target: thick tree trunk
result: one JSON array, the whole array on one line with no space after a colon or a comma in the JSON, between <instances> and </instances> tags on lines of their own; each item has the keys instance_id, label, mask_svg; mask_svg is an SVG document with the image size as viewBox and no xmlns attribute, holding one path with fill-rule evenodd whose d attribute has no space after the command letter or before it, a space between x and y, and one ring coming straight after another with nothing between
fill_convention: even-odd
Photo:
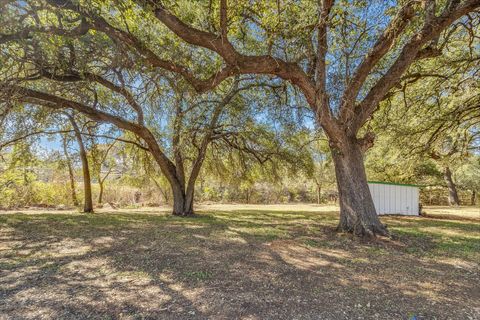
<instances>
[{"instance_id":1,"label":"thick tree trunk","mask_svg":"<svg viewBox=\"0 0 480 320\"><path fill-rule=\"evenodd\" d=\"M359 144L355 138L345 138L342 143L335 145L331 144L331 149L333 157L335 168L340 205L340 221L337 230L343 232L347 232L352 233L358 236L372 236L379 235L388 236L388 232L386 228L380 221L375 209L368 185L363 160L363 153Z\"/></svg>"},{"instance_id":2,"label":"thick tree trunk","mask_svg":"<svg viewBox=\"0 0 480 320\"><path fill-rule=\"evenodd\" d=\"M471 204L472 206L476 205L476 191L474 190L472 190L471 195Z\"/></svg>"},{"instance_id":3,"label":"thick tree trunk","mask_svg":"<svg viewBox=\"0 0 480 320\"><path fill-rule=\"evenodd\" d=\"M460 202L458 194L455 183L453 182L452 173L449 167L447 165L444 170L444 177L449 193L449 204L452 206L459 206Z\"/></svg>"},{"instance_id":4,"label":"thick tree trunk","mask_svg":"<svg viewBox=\"0 0 480 320\"><path fill-rule=\"evenodd\" d=\"M173 210L172 214L178 216L190 216L194 214L193 207L193 195L190 196L186 194L183 188L179 184L178 186L172 185L173 201Z\"/></svg>"},{"instance_id":5,"label":"thick tree trunk","mask_svg":"<svg viewBox=\"0 0 480 320\"><path fill-rule=\"evenodd\" d=\"M91 183L90 172L89 168L87 155L81 134L80 130L73 117L69 117L71 123L74 130L75 136L79 147L81 163L82 163L82 167L84 186L84 207L83 212L88 213L93 213L93 205Z\"/></svg>"},{"instance_id":6,"label":"thick tree trunk","mask_svg":"<svg viewBox=\"0 0 480 320\"><path fill-rule=\"evenodd\" d=\"M173 207L172 214L179 216L189 216L194 214L193 207L193 199L189 200L187 196L188 192L185 190L184 177L180 177L178 174L180 171L162 152L155 138L148 129L144 129L136 133L142 137L149 147L151 154L159 165L163 173L169 182L173 196Z\"/></svg>"},{"instance_id":7,"label":"thick tree trunk","mask_svg":"<svg viewBox=\"0 0 480 320\"><path fill-rule=\"evenodd\" d=\"M186 196L185 201L185 211L189 213L190 214L194 214L193 206L194 200L194 186L190 187L192 188L187 188Z\"/></svg>"}]
</instances>

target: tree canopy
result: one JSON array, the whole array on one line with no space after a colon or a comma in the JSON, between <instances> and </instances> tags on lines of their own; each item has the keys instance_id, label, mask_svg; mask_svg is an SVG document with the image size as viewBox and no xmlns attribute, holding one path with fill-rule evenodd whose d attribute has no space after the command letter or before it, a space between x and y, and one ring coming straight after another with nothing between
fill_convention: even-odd
<instances>
[{"instance_id":1,"label":"tree canopy","mask_svg":"<svg viewBox=\"0 0 480 320\"><path fill-rule=\"evenodd\" d=\"M288 162L309 163L303 160L311 154L303 147L307 129L321 129L330 149L340 201L340 217L339 230L367 236L388 235L388 230L380 223L368 188L364 160L365 152L374 145L375 137L392 122L404 136L419 144L410 149L420 149L435 160L444 156L463 155L478 147L478 10L479 0L417 1L301 1L295 4L282 1L158 1L30 0L3 2L0 33L1 59L0 74L2 114L6 115L16 108L40 107L47 114L68 109L93 121L107 124L128 133L138 148L149 151L174 193L174 214L185 215L193 213L194 186L210 148L214 150L235 150L262 163L276 156ZM426 113L436 115L427 119L421 116ZM408 117L408 123L401 123L402 117Z\"/></svg>"}]
</instances>

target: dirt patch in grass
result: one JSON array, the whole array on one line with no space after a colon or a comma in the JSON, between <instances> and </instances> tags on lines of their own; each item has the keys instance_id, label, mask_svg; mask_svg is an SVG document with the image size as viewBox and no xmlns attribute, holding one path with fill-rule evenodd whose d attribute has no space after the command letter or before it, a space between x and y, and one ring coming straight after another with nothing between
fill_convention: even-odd
<instances>
[{"instance_id":1,"label":"dirt patch in grass","mask_svg":"<svg viewBox=\"0 0 480 320\"><path fill-rule=\"evenodd\" d=\"M401 217L383 217L395 238L375 241L361 241L333 231L337 221L337 213L330 207L293 207L229 206L203 207L196 218L177 218L152 209L107 212L91 215L72 213L34 213L0 214L0 319L409 319L478 319L480 315L479 261L480 257L480 222L468 220Z\"/></svg>"}]
</instances>

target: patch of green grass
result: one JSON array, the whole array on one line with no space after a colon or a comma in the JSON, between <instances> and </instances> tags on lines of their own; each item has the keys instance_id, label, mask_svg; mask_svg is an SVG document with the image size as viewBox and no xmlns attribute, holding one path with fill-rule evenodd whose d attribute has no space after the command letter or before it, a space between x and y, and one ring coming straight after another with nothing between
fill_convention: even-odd
<instances>
[{"instance_id":1,"label":"patch of green grass","mask_svg":"<svg viewBox=\"0 0 480 320\"><path fill-rule=\"evenodd\" d=\"M365 250L369 253L375 255L384 255L388 254L388 251L383 248L376 246L368 246L370 247L365 247Z\"/></svg>"},{"instance_id":2,"label":"patch of green grass","mask_svg":"<svg viewBox=\"0 0 480 320\"><path fill-rule=\"evenodd\" d=\"M10 262L0 262L0 270L12 270L16 268L19 264L18 262L13 262L14 261Z\"/></svg>"},{"instance_id":3,"label":"patch of green grass","mask_svg":"<svg viewBox=\"0 0 480 320\"><path fill-rule=\"evenodd\" d=\"M316 241L311 239L307 239L303 241L304 244L309 247L318 247L320 244Z\"/></svg>"},{"instance_id":4,"label":"patch of green grass","mask_svg":"<svg viewBox=\"0 0 480 320\"><path fill-rule=\"evenodd\" d=\"M440 255L470 259L475 259L475 257L480 256L480 223L471 222L467 223L452 221L440 221L432 219L419 219L405 225L397 226L390 228L396 234L411 239L405 251L412 254L425 254L432 257Z\"/></svg>"},{"instance_id":5,"label":"patch of green grass","mask_svg":"<svg viewBox=\"0 0 480 320\"><path fill-rule=\"evenodd\" d=\"M189 271L184 273L185 277L186 277L193 280L200 281L204 281L212 278L213 276L213 274L209 271Z\"/></svg>"},{"instance_id":6,"label":"patch of green grass","mask_svg":"<svg viewBox=\"0 0 480 320\"><path fill-rule=\"evenodd\" d=\"M301 236L298 238L298 240L306 246L312 248L316 248L333 249L344 244L347 240L339 238L332 241L331 239L317 239L305 238ZM322 231L318 231L317 235L321 235Z\"/></svg>"},{"instance_id":7,"label":"patch of green grass","mask_svg":"<svg viewBox=\"0 0 480 320\"><path fill-rule=\"evenodd\" d=\"M227 231L244 240L266 242L278 239L295 239L306 246L326 248L342 246L351 240L338 237L327 241L315 239L323 234L325 228L329 228L337 223L338 215L334 212L305 212L254 210L237 210L227 211L215 210L199 212L193 217L179 217L164 213L148 212L132 209L129 210L90 214L57 212L33 214L19 213L0 215L0 223L7 227L11 227L22 233L40 237L48 236L59 237L90 237L119 231L131 234L141 233L145 230L150 230L152 236L167 237L173 241L188 241L194 236L220 242L220 235ZM387 223L392 234L398 236L406 247L404 251L410 254L421 255L442 255L475 259L480 253L480 222L448 219L400 217L386 217L381 220ZM369 254L380 255L391 254L391 251L374 245L364 247ZM129 238L125 244L132 247L136 245L134 238Z\"/></svg>"},{"instance_id":8,"label":"patch of green grass","mask_svg":"<svg viewBox=\"0 0 480 320\"><path fill-rule=\"evenodd\" d=\"M289 234L288 230L285 230L279 227L261 226L251 226L247 227L243 226L234 226L229 228L229 229L234 231L243 237L255 239L259 241L271 241L279 239L289 238Z\"/></svg>"},{"instance_id":9,"label":"patch of green grass","mask_svg":"<svg viewBox=\"0 0 480 320\"><path fill-rule=\"evenodd\" d=\"M428 239L429 235L419 229L419 228L411 226L405 227L401 226L403 227L389 227L390 231L393 231L393 234L406 236L418 238L422 239L427 237Z\"/></svg>"},{"instance_id":10,"label":"patch of green grass","mask_svg":"<svg viewBox=\"0 0 480 320\"><path fill-rule=\"evenodd\" d=\"M465 257L469 258L474 257L480 253L480 238L460 237L451 237L449 238L444 238L437 241L435 249L438 252L440 252L450 256L454 256Z\"/></svg>"},{"instance_id":11,"label":"patch of green grass","mask_svg":"<svg viewBox=\"0 0 480 320\"><path fill-rule=\"evenodd\" d=\"M370 262L365 258L361 258L356 257L348 259L349 264L350 263L357 264L367 264Z\"/></svg>"},{"instance_id":12,"label":"patch of green grass","mask_svg":"<svg viewBox=\"0 0 480 320\"><path fill-rule=\"evenodd\" d=\"M414 246L409 246L411 247L407 247L405 250L407 253L415 255L419 255L423 253L424 253L424 249L423 251L421 248Z\"/></svg>"},{"instance_id":13,"label":"patch of green grass","mask_svg":"<svg viewBox=\"0 0 480 320\"><path fill-rule=\"evenodd\" d=\"M42 271L47 272L55 273L59 271L63 265L51 262L47 262L49 263L46 263L41 267Z\"/></svg>"}]
</instances>

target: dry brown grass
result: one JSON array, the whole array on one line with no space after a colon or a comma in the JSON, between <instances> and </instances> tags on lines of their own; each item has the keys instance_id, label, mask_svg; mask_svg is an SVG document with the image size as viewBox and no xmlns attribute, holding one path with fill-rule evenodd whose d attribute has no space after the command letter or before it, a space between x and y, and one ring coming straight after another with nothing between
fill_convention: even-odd
<instances>
[{"instance_id":1,"label":"dry brown grass","mask_svg":"<svg viewBox=\"0 0 480 320\"><path fill-rule=\"evenodd\" d=\"M10 212L0 214L0 319L324 319L408 319L416 315L418 319L478 319L480 315L479 265L480 255L480 222L465 209L467 220L461 220L459 211L454 215L437 208L426 208L441 217L382 217L395 236L393 240L363 241L333 232L337 219L337 208L312 205L247 206L241 205L205 205L199 207L199 215L191 219L168 216L168 208L144 208L136 210L101 210L99 214L87 215L70 212Z\"/></svg>"},{"instance_id":2,"label":"dry brown grass","mask_svg":"<svg viewBox=\"0 0 480 320\"><path fill-rule=\"evenodd\" d=\"M434 217L448 217L450 216L454 218L458 218L463 219L461 218L475 219L480 220L480 206L462 206L456 207L440 206L435 207L426 207L424 211L426 212L427 216Z\"/></svg>"}]
</instances>

